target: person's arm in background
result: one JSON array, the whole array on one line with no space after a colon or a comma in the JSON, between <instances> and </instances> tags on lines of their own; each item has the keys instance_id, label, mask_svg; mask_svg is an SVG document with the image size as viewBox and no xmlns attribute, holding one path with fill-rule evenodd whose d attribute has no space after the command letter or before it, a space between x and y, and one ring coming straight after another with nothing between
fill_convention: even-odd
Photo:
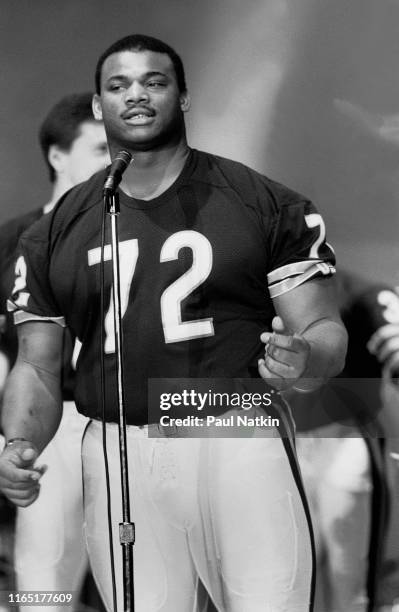
<instances>
[{"instance_id":1,"label":"person's arm in background","mask_svg":"<svg viewBox=\"0 0 399 612\"><path fill-rule=\"evenodd\" d=\"M380 393L383 409L382 420L390 438L399 438L399 296L392 290L385 289L376 295L374 309L378 308L380 325L371 336L367 343L367 350L380 363L382 380Z\"/></svg>"},{"instance_id":2,"label":"person's arm in background","mask_svg":"<svg viewBox=\"0 0 399 612\"><path fill-rule=\"evenodd\" d=\"M4 494L14 503L21 506L26 506L33 502L39 493L38 481L44 469L34 466L35 460L54 435L58 427L62 413L62 405L60 377L62 362L62 350L64 329L55 323L32 321L18 325L18 339L19 343L18 358L8 377L4 393L2 415L2 428L7 441L17 439L11 444L6 446L0 457L0 487Z\"/></svg>"},{"instance_id":3,"label":"person's arm in background","mask_svg":"<svg viewBox=\"0 0 399 612\"><path fill-rule=\"evenodd\" d=\"M0 315L0 406L3 394L5 382L9 371L9 361L6 355L2 350L1 345L1 341L2 335L5 329L6 319L5 315Z\"/></svg>"},{"instance_id":4,"label":"person's arm in background","mask_svg":"<svg viewBox=\"0 0 399 612\"><path fill-rule=\"evenodd\" d=\"M381 326L371 337L367 345L369 352L376 357L381 364L383 375L394 381L399 378L399 323L388 323L388 324Z\"/></svg>"},{"instance_id":5,"label":"person's arm in background","mask_svg":"<svg viewBox=\"0 0 399 612\"><path fill-rule=\"evenodd\" d=\"M273 301L277 316L273 321L273 331L262 334L261 339L265 344L265 357L259 362L259 374L281 390L291 388L310 391L318 387L329 378L340 373L344 365L347 343L347 334L340 317L336 303L333 279L317 279L305 283L277 297Z\"/></svg>"}]
</instances>

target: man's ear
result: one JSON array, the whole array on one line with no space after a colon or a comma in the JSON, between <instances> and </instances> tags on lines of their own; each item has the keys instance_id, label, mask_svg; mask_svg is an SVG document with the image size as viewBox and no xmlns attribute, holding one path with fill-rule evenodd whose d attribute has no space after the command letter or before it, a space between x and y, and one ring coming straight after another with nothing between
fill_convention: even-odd
<instances>
[{"instance_id":1,"label":"man's ear","mask_svg":"<svg viewBox=\"0 0 399 612\"><path fill-rule=\"evenodd\" d=\"M191 104L190 94L186 91L180 95L180 106L182 111L184 112L188 112L190 108Z\"/></svg>"},{"instance_id":2,"label":"man's ear","mask_svg":"<svg viewBox=\"0 0 399 612\"><path fill-rule=\"evenodd\" d=\"M58 175L62 173L64 166L65 151L63 151L58 145L52 144L49 148L47 156L48 161L54 170L55 174Z\"/></svg>"},{"instance_id":3,"label":"man's ear","mask_svg":"<svg viewBox=\"0 0 399 612\"><path fill-rule=\"evenodd\" d=\"M103 120L101 103L100 97L97 93L93 95L92 103L92 107L93 113L95 120Z\"/></svg>"}]
</instances>

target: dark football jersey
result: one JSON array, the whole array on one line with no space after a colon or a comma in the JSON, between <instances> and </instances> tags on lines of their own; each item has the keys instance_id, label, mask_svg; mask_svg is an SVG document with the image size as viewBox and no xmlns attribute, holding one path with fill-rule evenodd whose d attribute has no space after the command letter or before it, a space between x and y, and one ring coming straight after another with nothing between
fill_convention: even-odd
<instances>
[{"instance_id":1,"label":"dark football jersey","mask_svg":"<svg viewBox=\"0 0 399 612\"><path fill-rule=\"evenodd\" d=\"M19 238L24 232L43 216L45 210L41 207L11 220L0 227L0 314L6 317L5 325L1 335L0 350L6 354L11 368L16 360L18 349L18 341L16 329L13 320L13 315L7 309L7 301L15 282L15 264L16 254ZM64 359L62 377L63 400L73 400L74 372L70 361L70 357L73 347L73 339L69 331L64 338Z\"/></svg>"},{"instance_id":2,"label":"dark football jersey","mask_svg":"<svg viewBox=\"0 0 399 612\"><path fill-rule=\"evenodd\" d=\"M14 285L15 279L15 256L18 243L21 234L43 215L43 207L29 212L7 222L0 227L0 314L6 317L6 323L1 338L0 350L7 355L11 367L15 361L18 349L17 334L13 323L12 316L7 310L7 300Z\"/></svg>"},{"instance_id":3,"label":"dark football jersey","mask_svg":"<svg viewBox=\"0 0 399 612\"><path fill-rule=\"evenodd\" d=\"M148 201L137 200L120 193L119 240L121 272L121 307L123 318L124 360L124 382L128 424L147 423L147 382L149 378L221 378L257 376L257 360L264 352L259 333L269 328L274 312L272 298L286 292L311 278L330 275L334 270L334 254L326 242L323 219L307 199L238 163L192 149L181 174L174 184L160 196ZM77 366L76 401L80 411L93 418L101 418L100 351L104 351L106 374L106 416L109 421L117 421L117 409L111 280L110 232L108 228L104 254L106 310L103 322L100 311L100 237L102 210L102 187L107 173L101 172L68 193L49 216L45 217L22 237L17 265L17 278L12 300L16 323L35 318L55 321L69 326L82 343ZM105 335L104 347L99 346L101 325Z\"/></svg>"}]
</instances>

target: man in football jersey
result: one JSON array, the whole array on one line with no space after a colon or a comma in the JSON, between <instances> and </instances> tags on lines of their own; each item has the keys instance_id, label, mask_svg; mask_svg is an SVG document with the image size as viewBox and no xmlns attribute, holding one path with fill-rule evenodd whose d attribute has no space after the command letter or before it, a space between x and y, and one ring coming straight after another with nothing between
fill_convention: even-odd
<instances>
[{"instance_id":1,"label":"man in football jersey","mask_svg":"<svg viewBox=\"0 0 399 612\"><path fill-rule=\"evenodd\" d=\"M291 403L297 426L297 449L306 491L309 497L315 534L318 565L316 595L317 609L338 611L361 610L391 610L393 601L398 598L398 514L396 510L399 473L396 456L399 429L398 394L392 380L398 360L399 312L399 299L393 288L386 284L371 285L351 272L339 275L339 299L341 314L348 331L349 338L346 362L342 375L347 380L339 379L329 388L325 386L310 397L293 396ZM338 408L340 399L345 401L346 390L346 415Z\"/></svg>"},{"instance_id":2,"label":"man in football jersey","mask_svg":"<svg viewBox=\"0 0 399 612\"><path fill-rule=\"evenodd\" d=\"M366 350L366 343L370 333L370 319L362 300L367 284L356 276L341 273L337 276L338 298L342 318L347 327L349 339L346 363L341 378L307 396L294 395L291 399L291 406L297 426L297 452L311 510L316 542L317 573L316 594L317 609L321 611L348 612L373 610L376 599L376 581L381 558L382 526L385 521L385 486L382 478L384 459L378 437L382 435L377 422L380 403L378 381L370 380L381 375ZM343 400L346 408L343 412Z\"/></svg>"},{"instance_id":3,"label":"man in football jersey","mask_svg":"<svg viewBox=\"0 0 399 612\"><path fill-rule=\"evenodd\" d=\"M385 458L384 482L387 489L387 510L383 527L383 540L380 555L381 565L376 577L376 598L379 612L397 611L399 607L399 546L398 542L399 526L399 515L397 506L399 501L399 395L398 380L399 348L399 305L398 288L387 285L374 285L357 298L353 321L357 315L363 323L363 331L358 331L357 340L364 339L367 343L363 350L369 352L369 358L382 377L380 394L381 408L378 418L385 436L384 444Z\"/></svg>"},{"instance_id":4,"label":"man in football jersey","mask_svg":"<svg viewBox=\"0 0 399 612\"><path fill-rule=\"evenodd\" d=\"M190 106L182 62L174 50L155 38L134 34L118 41L103 53L97 64L94 116L104 122L112 159L124 148L134 155L118 189L120 203L119 234L124 377L131 505L138 538L134 548L136 610L185 612L197 608L200 580L219 612L304 611L312 608L312 575L311 533L305 501L288 430L290 419L280 392L291 386L307 391L342 369L347 336L334 303L331 275L334 270L334 255L325 240L324 221L309 200L236 162L191 149L187 144L184 117ZM58 426L60 409L60 350L66 325L83 344L77 364L75 395L79 411L92 419L85 433L82 451L84 476L86 539L95 578L108 609L113 607L113 594L106 506L106 481L102 468L102 414L106 423L117 607L122 610L123 575L117 523L121 515L119 481L116 378L110 275L109 229L101 249L101 208L105 171L69 192L52 214L38 222L21 240L12 302L20 337L20 351L5 392L3 422L7 445L0 458L0 487L17 505L28 506L39 496L40 465L34 462ZM171 434L149 415L147 387L161 377L167 393L175 378L244 380L251 379L274 399L268 408L280 415L278 428L254 426L243 435L191 437L192 428L175 428ZM101 314L100 282L103 275L106 313ZM226 410L231 417L242 412L237 407ZM265 413L252 405L252 414Z\"/></svg>"},{"instance_id":5,"label":"man in football jersey","mask_svg":"<svg viewBox=\"0 0 399 612\"><path fill-rule=\"evenodd\" d=\"M351 351L358 365L364 361L367 365L368 376L382 377L381 392L382 409L378 419L382 426L385 437L384 443L386 460L383 480L389 492L388 499L388 524L385 530L385 546L380 554L382 562L381 573L377 575L378 597L379 612L397 611L399 607L399 513L397 507L399 500L399 415L398 411L399 399L398 387L399 355L399 314L398 287L373 284L361 294L356 297L351 322L355 330L355 350ZM351 119L355 128L360 129L375 139L379 146L399 147L398 113L370 112L367 108L347 100L337 99L333 101L337 110ZM355 375L365 376L364 371Z\"/></svg>"},{"instance_id":6,"label":"man in football jersey","mask_svg":"<svg viewBox=\"0 0 399 612\"><path fill-rule=\"evenodd\" d=\"M63 372L63 389L64 411L59 430L51 443L45 450L41 458L50 468L42 480L42 490L40 498L29 508L19 509L17 513L14 558L18 590L78 590L87 569L87 557L82 536L83 523L80 448L83 432L88 420L77 412L72 400L72 374L71 369L66 362ZM65 96L52 108L41 125L39 139L45 161L48 168L52 188L50 200L46 205L11 220L0 228L0 310L5 321L0 347L2 360L13 366L17 353L17 337L11 315L7 315L6 302L14 283L15 252L20 235L37 220L52 210L60 197L73 186L87 179L95 172L105 167L109 160L108 148L103 124L94 120L91 107L92 95L89 91ZM4 382L5 370L1 386Z\"/></svg>"}]
</instances>

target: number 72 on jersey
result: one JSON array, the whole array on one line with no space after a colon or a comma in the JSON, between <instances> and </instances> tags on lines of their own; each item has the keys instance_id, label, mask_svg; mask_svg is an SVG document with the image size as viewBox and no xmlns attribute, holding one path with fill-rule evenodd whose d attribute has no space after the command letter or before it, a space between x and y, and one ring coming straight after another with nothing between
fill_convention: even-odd
<instances>
[{"instance_id":1,"label":"number 72 on jersey","mask_svg":"<svg viewBox=\"0 0 399 612\"><path fill-rule=\"evenodd\" d=\"M180 249L184 247L190 248L193 256L193 262L191 267L168 287L163 292L160 299L160 306L165 342L169 343L214 335L213 317L182 322L181 302L186 298L207 279L212 269L213 259L212 248L208 239L201 233L191 230L184 230L173 234L164 242L160 254L160 263L178 259ZM139 243L137 238L119 242L120 278L120 291L121 313L123 318L128 306L130 290L139 256ZM115 353L114 322L114 315L113 298L111 293L110 304L105 317L105 344L104 349L106 353ZM88 266L98 265L101 260L101 247L97 247L88 251ZM110 244L104 246L104 261L110 261L112 257Z\"/></svg>"}]
</instances>

